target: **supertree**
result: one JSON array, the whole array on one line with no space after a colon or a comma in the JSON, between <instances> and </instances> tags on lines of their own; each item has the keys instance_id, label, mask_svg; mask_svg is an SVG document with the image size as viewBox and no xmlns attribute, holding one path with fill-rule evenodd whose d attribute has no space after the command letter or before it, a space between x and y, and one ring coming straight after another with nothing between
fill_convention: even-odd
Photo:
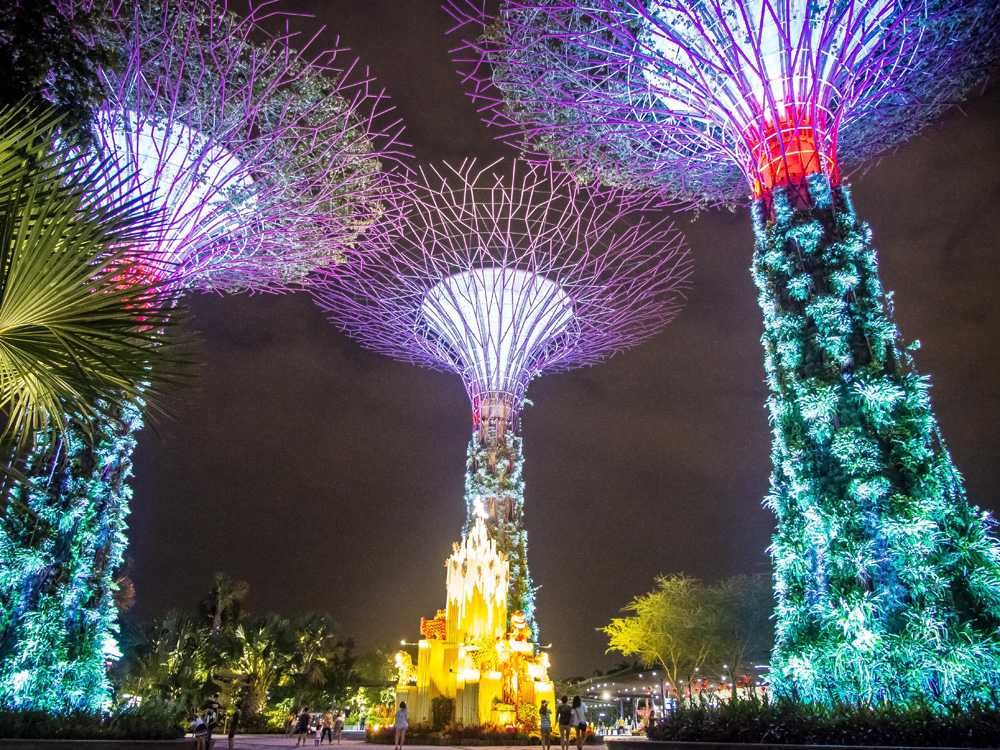
<instances>
[{"instance_id":1,"label":"supertree","mask_svg":"<svg viewBox=\"0 0 1000 750\"><path fill-rule=\"evenodd\" d=\"M858 219L843 174L913 134L980 81L996 47L998 16L995 2L906 0L509 0L492 19L477 2L454 0L445 6L463 37L454 58L487 118L536 155L555 157L581 178L657 188L673 200L705 206L735 203L749 192L756 245L751 269L764 319L764 347L773 466L766 504L778 519L772 547L776 601L776 639L769 676L777 694L812 701L990 700L1000 682L1000 553L988 514L969 504L932 412L927 379L919 375L893 321L891 298L881 287L869 226Z\"/></svg>"},{"instance_id":2,"label":"supertree","mask_svg":"<svg viewBox=\"0 0 1000 750\"><path fill-rule=\"evenodd\" d=\"M661 202L651 194L628 194L615 189L581 187L566 173L516 162L501 170L496 162L483 167L471 158L458 165L423 168L404 190L410 204L395 240L372 251L365 261L345 264L314 287L318 302L344 331L369 348L394 358L460 375L472 405L473 434L468 447L465 478L466 534L480 512L511 565L508 612L523 612L537 642L533 586L528 567L519 418L529 382L542 373L593 364L652 335L679 311L691 266L681 237L660 211Z\"/></svg>"},{"instance_id":3,"label":"supertree","mask_svg":"<svg viewBox=\"0 0 1000 750\"><path fill-rule=\"evenodd\" d=\"M108 35L121 50L121 64L100 69L107 95L93 122L95 150L126 177L110 200L142 200L160 216L157 228L146 237L143 257L152 260L122 273L122 283L151 281L172 286L178 298L188 292L282 291L302 285L313 270L340 262L355 248L358 237L392 225L396 201L385 180L385 164L406 155L400 128L384 93L346 49L316 50L315 36L302 38L287 29L291 19L263 2L237 14L216 0L62 0L67 18L80 11L103 20L95 33ZM111 695L104 663L116 653L115 575L125 548L135 433L143 426L143 403L135 399L123 409L108 408L92 429L72 429L56 440L40 439L24 464L31 488L14 487L4 520L9 531L0 559L0 658L0 704L58 711L99 708ZM18 507L37 521L15 525L12 517Z\"/></svg>"}]
</instances>

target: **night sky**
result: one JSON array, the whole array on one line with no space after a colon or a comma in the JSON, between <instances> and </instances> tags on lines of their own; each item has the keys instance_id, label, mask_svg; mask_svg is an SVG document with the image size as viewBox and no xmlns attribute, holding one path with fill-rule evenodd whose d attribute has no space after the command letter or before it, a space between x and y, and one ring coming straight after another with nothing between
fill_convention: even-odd
<instances>
[{"instance_id":1,"label":"night sky","mask_svg":"<svg viewBox=\"0 0 1000 750\"><path fill-rule=\"evenodd\" d=\"M129 569L138 591L133 621L197 603L219 569L251 583L250 609L290 615L310 610L330 613L361 648L418 638L418 620L444 605L444 561L462 525L464 456L471 427L467 397L457 376L418 369L365 352L330 325L305 294L282 296L193 297L190 327L200 334L198 353L205 365L196 385L176 392L167 405L174 416L143 432L136 458ZM676 321L648 343L594 368L543 377L531 386L523 421L529 560L539 590L538 613L544 641L551 641L555 676L579 675L612 663L598 629L659 573L683 572L707 578L768 570L766 551L773 519L759 504L767 488L769 443L760 345L761 321L748 271L752 239L747 213L714 211L676 218L691 244L697 266L689 304ZM936 412L973 503L1000 511L1000 392L997 301L1000 290L1000 87L993 88L853 180L856 204L874 228L885 286L896 291L896 317L906 340L920 338L919 368L933 377ZM434 0L282 0L280 7L314 14L329 46L338 34L372 69L398 106L419 161L512 155L479 121L448 60L447 18Z\"/></svg>"}]
</instances>

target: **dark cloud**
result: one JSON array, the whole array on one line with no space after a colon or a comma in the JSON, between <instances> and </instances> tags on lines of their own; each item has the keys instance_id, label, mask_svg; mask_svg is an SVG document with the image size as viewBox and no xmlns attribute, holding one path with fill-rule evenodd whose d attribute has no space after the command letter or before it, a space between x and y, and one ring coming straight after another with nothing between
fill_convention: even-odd
<instances>
[{"instance_id":1,"label":"dark cloud","mask_svg":"<svg viewBox=\"0 0 1000 750\"><path fill-rule=\"evenodd\" d=\"M361 350L329 325L305 296L194 298L192 326L201 332L204 370L199 387L176 395L175 419L143 434L137 456L131 550L140 617L197 601L218 568L251 582L253 608L293 612L311 609L330 612L363 645L414 637L419 618L444 604L444 560L461 527L463 466L470 412L459 379L386 360ZM766 552L773 519L761 506L769 469L759 317L749 273L751 238L747 215L720 211L678 219L693 246L697 267L690 303L679 319L649 343L596 368L543 377L532 386L524 421L530 559L539 592L539 618L559 675L583 672L605 663L603 638L595 631L658 573L683 571L708 578L767 568ZM886 287L896 290L896 314L905 338L921 338L920 369L933 375L936 411L974 502L997 510L1000 409L997 296L1000 289L1000 176L1000 90L994 88L854 180L856 204L875 229ZM390 90L421 160L510 154L492 140L459 85L447 58L446 19L435 0L302 0L293 8L314 13L329 26L326 44L339 32Z\"/></svg>"}]
</instances>

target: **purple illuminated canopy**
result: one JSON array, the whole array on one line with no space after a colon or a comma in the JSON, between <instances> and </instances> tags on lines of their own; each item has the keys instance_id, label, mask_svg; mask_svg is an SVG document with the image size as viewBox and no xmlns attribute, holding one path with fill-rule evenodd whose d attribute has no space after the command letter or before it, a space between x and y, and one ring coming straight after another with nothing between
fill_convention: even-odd
<instances>
[{"instance_id":1,"label":"purple illuminated canopy","mask_svg":"<svg viewBox=\"0 0 1000 750\"><path fill-rule=\"evenodd\" d=\"M681 236L662 212L662 201L648 194L632 194L609 188L582 187L569 176L550 167L517 162L481 166L473 158L456 165L422 168L406 187L410 205L395 241L357 262L334 269L317 288L317 300L340 327L368 348L401 360L461 375L478 421L484 408L508 422L518 413L530 380L544 372L591 364L643 341L674 317L682 305L692 266Z\"/></svg>"},{"instance_id":2,"label":"purple illuminated canopy","mask_svg":"<svg viewBox=\"0 0 1000 750\"><path fill-rule=\"evenodd\" d=\"M286 29L292 16L272 10L270 2L252 2L238 14L217 0L143 0L129 4L115 0L63 0L69 7L86 10L95 7L122 40L124 61L121 71L103 70L109 94L96 119L98 148L134 176L121 187L124 195L144 194L154 209L161 211L162 228L150 241L161 264L156 273L174 278L180 288L206 291L281 290L299 283L314 269L341 261L367 229L391 225L394 197L385 180L383 165L406 155L399 124L385 94L347 49L313 50L316 35L303 37Z\"/></svg>"},{"instance_id":3,"label":"purple illuminated canopy","mask_svg":"<svg viewBox=\"0 0 1000 750\"><path fill-rule=\"evenodd\" d=\"M997 3L984 0L715 0L503 0L498 19L486 14L482 0L449 0L444 4L462 41L452 53L465 83L489 123L503 127L505 136L533 152L560 160L576 173L594 175L611 184L656 185L675 200L707 204L742 202L750 187L756 198L779 186L798 183L804 175L821 171L833 178L911 136L979 80L992 55L998 24Z\"/></svg>"}]
</instances>

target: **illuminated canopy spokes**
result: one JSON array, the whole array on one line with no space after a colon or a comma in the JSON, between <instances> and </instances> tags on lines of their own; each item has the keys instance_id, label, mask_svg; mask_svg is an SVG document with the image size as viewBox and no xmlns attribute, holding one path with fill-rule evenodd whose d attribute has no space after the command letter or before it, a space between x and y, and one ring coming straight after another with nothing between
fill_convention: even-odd
<instances>
[{"instance_id":1,"label":"illuminated canopy spokes","mask_svg":"<svg viewBox=\"0 0 1000 750\"><path fill-rule=\"evenodd\" d=\"M489 423L499 433L516 417L529 382L540 373L595 363L652 335L680 310L692 265L681 237L661 210L662 202L653 194L579 185L572 177L547 166L515 162L501 171L498 162L481 167L472 159L456 166L427 167L398 188L407 195L408 208L401 229L392 242L373 248L364 261L345 265L325 275L317 287L317 300L343 329L370 348L405 361L454 372L462 378L471 399L475 424Z\"/></svg>"},{"instance_id":2,"label":"illuminated canopy spokes","mask_svg":"<svg viewBox=\"0 0 1000 750\"><path fill-rule=\"evenodd\" d=\"M573 321L573 304L557 283L527 271L500 267L487 267L458 273L443 280L429 290L421 307L423 318L447 349L441 357L456 356L456 366L476 394L508 394L516 404L521 401L528 382L533 374L534 365L552 339L566 331Z\"/></svg>"},{"instance_id":3,"label":"illuminated canopy spokes","mask_svg":"<svg viewBox=\"0 0 1000 750\"><path fill-rule=\"evenodd\" d=\"M123 108L112 116L106 110L99 115L99 137L104 151L117 157L117 165L131 175L121 188L132 195L143 195L151 209L162 211L159 231L153 238L167 273L204 264L219 265L219 258L198 259L202 249L212 255L235 254L233 245L260 244L260 235L252 231L256 206L256 187L250 173L234 153L179 121L158 122Z\"/></svg>"},{"instance_id":4,"label":"illuminated canopy spokes","mask_svg":"<svg viewBox=\"0 0 1000 750\"><path fill-rule=\"evenodd\" d=\"M290 14L285 32L268 33L284 15L265 2L250 2L247 12L236 14L218 0L143 0L127 3L110 0L61 0L71 13L95 10L122 40L124 65L101 71L108 94L97 115L95 139L101 153L132 178L122 181L119 198L133 199L140 191L161 214L161 230L147 240L162 264L156 274L169 277L180 288L204 291L281 290L300 285L314 269L338 263L355 251L359 235L391 227L398 216L397 196L386 177L387 166L406 158L409 149L401 140L402 126L385 94L345 48L315 50L314 37L301 38Z\"/></svg>"},{"instance_id":5,"label":"illuminated canopy spokes","mask_svg":"<svg viewBox=\"0 0 1000 750\"><path fill-rule=\"evenodd\" d=\"M588 179L596 176L609 184L656 185L678 203L715 204L745 202L749 187L757 198L780 186L795 186L805 199L804 179L821 172L837 183L840 175L902 141L957 101L989 71L1000 26L1000 11L992 0L756 0L504 0L494 18L482 0L446 0L445 7L455 24L450 32L461 39L451 53L464 83L490 125L500 126L503 137L543 158L555 158Z\"/></svg>"}]
</instances>

